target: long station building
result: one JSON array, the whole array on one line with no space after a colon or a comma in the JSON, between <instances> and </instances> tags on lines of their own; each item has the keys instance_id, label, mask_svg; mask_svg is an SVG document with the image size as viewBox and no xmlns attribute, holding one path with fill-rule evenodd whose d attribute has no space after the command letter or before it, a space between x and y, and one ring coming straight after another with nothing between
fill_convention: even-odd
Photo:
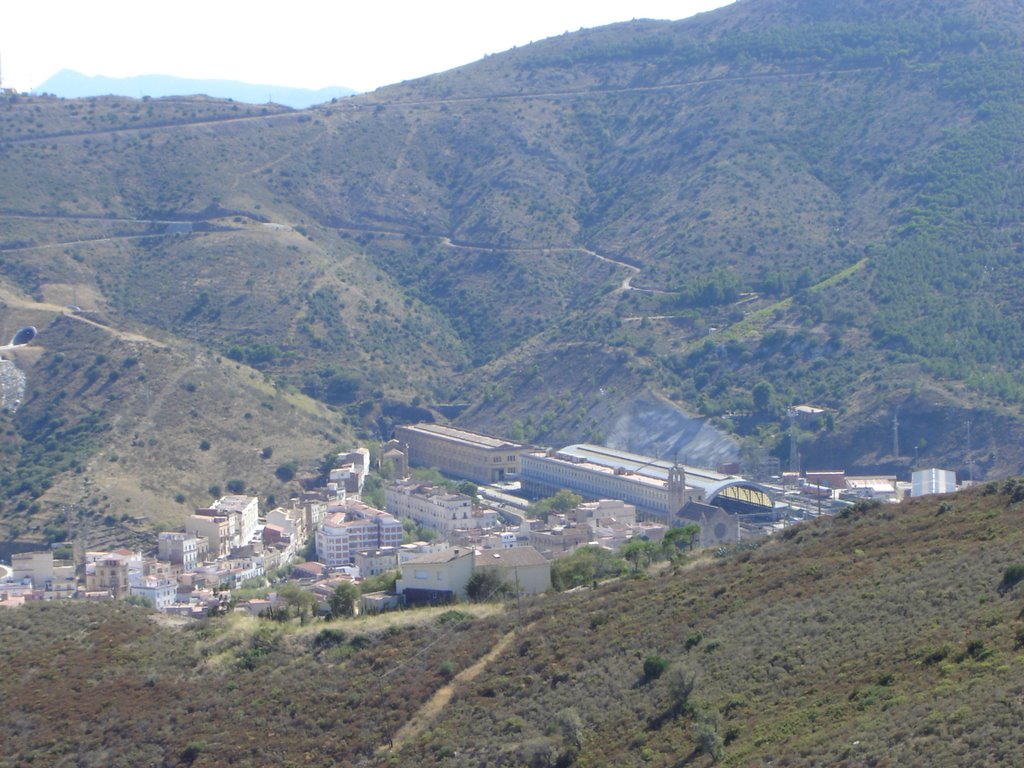
<instances>
[{"instance_id":1,"label":"long station building","mask_svg":"<svg viewBox=\"0 0 1024 768\"><path fill-rule=\"evenodd\" d=\"M519 458L519 478L527 495L535 497L549 496L561 489L568 489L588 499L619 499L635 506L644 518L652 521L670 523L682 507L691 501L718 506L733 514L771 517L774 513L774 495L768 488L747 479L597 445L577 444L557 450L525 452Z\"/></svg>"},{"instance_id":2,"label":"long station building","mask_svg":"<svg viewBox=\"0 0 1024 768\"><path fill-rule=\"evenodd\" d=\"M421 467L435 467L444 473L482 484L501 482L515 476L519 470L519 457L526 447L520 444L446 425L423 423L396 427L395 438L407 448L409 465Z\"/></svg>"}]
</instances>

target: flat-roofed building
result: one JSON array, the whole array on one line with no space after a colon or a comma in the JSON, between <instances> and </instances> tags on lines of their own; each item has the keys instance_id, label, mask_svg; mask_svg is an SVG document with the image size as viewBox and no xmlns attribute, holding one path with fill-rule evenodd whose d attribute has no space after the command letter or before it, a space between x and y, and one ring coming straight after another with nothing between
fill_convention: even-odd
<instances>
[{"instance_id":1,"label":"flat-roofed building","mask_svg":"<svg viewBox=\"0 0 1024 768\"><path fill-rule=\"evenodd\" d=\"M566 524L528 530L529 545L546 556L567 552L590 542L592 538L591 528L585 524Z\"/></svg>"},{"instance_id":2,"label":"flat-roofed building","mask_svg":"<svg viewBox=\"0 0 1024 768\"><path fill-rule=\"evenodd\" d=\"M242 495L230 495L222 497L213 503L212 507L218 514L232 516L236 519L235 528L235 546L245 546L251 542L258 527L259 509L258 497Z\"/></svg>"},{"instance_id":3,"label":"flat-roofed building","mask_svg":"<svg viewBox=\"0 0 1024 768\"><path fill-rule=\"evenodd\" d=\"M182 566L181 570L186 572L194 570L197 566L199 561L199 540L196 536L182 532L165 532L158 533L158 559Z\"/></svg>"},{"instance_id":4,"label":"flat-roofed building","mask_svg":"<svg viewBox=\"0 0 1024 768\"><path fill-rule=\"evenodd\" d=\"M354 557L354 563L359 569L360 576L364 578L377 576L388 571L399 569L398 548L394 547L387 547L379 549L357 551Z\"/></svg>"},{"instance_id":5,"label":"flat-roofed building","mask_svg":"<svg viewBox=\"0 0 1024 768\"><path fill-rule=\"evenodd\" d=\"M45 589L47 584L54 580L54 559L52 549L32 552L16 553L12 554L11 559L14 580L19 582L28 579L32 584L33 588L40 590Z\"/></svg>"},{"instance_id":6,"label":"flat-roofed building","mask_svg":"<svg viewBox=\"0 0 1024 768\"><path fill-rule=\"evenodd\" d=\"M186 533L197 538L205 538L208 542L208 555L214 558L226 557L234 546L235 536L235 518L225 515L210 514L211 510L201 510L186 519L185 524Z\"/></svg>"},{"instance_id":7,"label":"flat-roofed building","mask_svg":"<svg viewBox=\"0 0 1024 768\"><path fill-rule=\"evenodd\" d=\"M943 494L957 491L956 476L954 471L935 468L929 468L912 472L912 497L934 494Z\"/></svg>"},{"instance_id":8,"label":"flat-roofed building","mask_svg":"<svg viewBox=\"0 0 1024 768\"><path fill-rule=\"evenodd\" d=\"M118 599L127 596L129 587L129 562L125 558L111 555L95 561L92 565L92 572L87 572L87 590L91 592L108 592L111 597Z\"/></svg>"},{"instance_id":9,"label":"flat-roofed building","mask_svg":"<svg viewBox=\"0 0 1024 768\"><path fill-rule=\"evenodd\" d=\"M426 483L407 481L390 485L385 488L385 507L388 512L400 518L406 518L444 534L457 530L491 527L495 524L495 514L488 515L482 511L474 508L473 500L468 496Z\"/></svg>"},{"instance_id":10,"label":"flat-roofed building","mask_svg":"<svg viewBox=\"0 0 1024 768\"><path fill-rule=\"evenodd\" d=\"M419 424L396 427L396 439L408 446L408 461L411 466L424 467L434 467L446 474L484 484L501 482L519 473L519 456L525 450L525 446L498 438L440 424Z\"/></svg>"},{"instance_id":11,"label":"flat-roofed building","mask_svg":"<svg viewBox=\"0 0 1024 768\"><path fill-rule=\"evenodd\" d=\"M393 515L373 508L365 504L349 501L345 510L328 515L317 528L315 538L317 556L321 563L333 568L351 565L354 561L357 552L387 548L396 548L401 545L403 529L401 524Z\"/></svg>"},{"instance_id":12,"label":"flat-roofed building","mask_svg":"<svg viewBox=\"0 0 1024 768\"><path fill-rule=\"evenodd\" d=\"M695 501L718 505L733 513L773 515L774 497L770 490L759 484L743 478L597 445L577 444L558 450L522 453L520 476L524 491L532 496L549 496L561 489L568 489L588 499L617 499L635 506L641 519L667 523L688 502Z\"/></svg>"},{"instance_id":13,"label":"flat-roofed building","mask_svg":"<svg viewBox=\"0 0 1024 768\"><path fill-rule=\"evenodd\" d=\"M129 591L132 596L141 596L152 602L154 608L158 611L165 611L176 602L177 582L170 579L155 577L147 577L138 584L131 585Z\"/></svg>"}]
</instances>

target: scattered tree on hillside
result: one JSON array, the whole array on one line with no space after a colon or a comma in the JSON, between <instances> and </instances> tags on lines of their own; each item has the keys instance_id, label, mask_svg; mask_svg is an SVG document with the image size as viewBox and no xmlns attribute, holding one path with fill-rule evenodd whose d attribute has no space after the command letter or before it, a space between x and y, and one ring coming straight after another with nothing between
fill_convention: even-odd
<instances>
[{"instance_id":1,"label":"scattered tree on hillside","mask_svg":"<svg viewBox=\"0 0 1024 768\"><path fill-rule=\"evenodd\" d=\"M669 666L669 662L663 657L657 654L651 654L646 657L643 664L643 671L645 680L650 681L659 678Z\"/></svg>"},{"instance_id":2,"label":"scattered tree on hillside","mask_svg":"<svg viewBox=\"0 0 1024 768\"><path fill-rule=\"evenodd\" d=\"M696 685L697 673L680 662L671 666L665 674L669 699L669 709L672 714L677 715L682 714L688 710L690 698Z\"/></svg>"},{"instance_id":3,"label":"scattered tree on hillside","mask_svg":"<svg viewBox=\"0 0 1024 768\"><path fill-rule=\"evenodd\" d=\"M752 392L753 406L755 411L759 413L765 413L770 410L775 395L773 386L765 380L762 380L753 386Z\"/></svg>"},{"instance_id":4,"label":"scattered tree on hillside","mask_svg":"<svg viewBox=\"0 0 1024 768\"><path fill-rule=\"evenodd\" d=\"M275 476L282 482L289 482L294 479L298 466L296 462L292 461L279 465L275 471Z\"/></svg>"}]
</instances>

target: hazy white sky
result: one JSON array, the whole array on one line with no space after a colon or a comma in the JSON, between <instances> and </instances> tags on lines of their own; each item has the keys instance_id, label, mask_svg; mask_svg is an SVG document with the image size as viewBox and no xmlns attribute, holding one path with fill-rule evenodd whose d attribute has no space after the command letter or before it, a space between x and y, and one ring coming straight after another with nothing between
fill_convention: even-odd
<instances>
[{"instance_id":1,"label":"hazy white sky","mask_svg":"<svg viewBox=\"0 0 1024 768\"><path fill-rule=\"evenodd\" d=\"M0 62L3 85L27 92L63 68L89 75L124 76L158 74L313 88L341 85L362 91L445 70L512 48L562 33L635 18L680 19L727 4L730 0L525 0L497 3L475 0L274 0L0 0Z\"/></svg>"}]
</instances>

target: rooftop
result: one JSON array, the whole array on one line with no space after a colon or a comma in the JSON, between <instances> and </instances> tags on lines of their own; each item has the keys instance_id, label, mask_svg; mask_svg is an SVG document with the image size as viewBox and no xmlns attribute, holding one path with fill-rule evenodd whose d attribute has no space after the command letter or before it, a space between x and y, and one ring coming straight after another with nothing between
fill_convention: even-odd
<instances>
[{"instance_id":1,"label":"rooftop","mask_svg":"<svg viewBox=\"0 0 1024 768\"><path fill-rule=\"evenodd\" d=\"M627 477L637 482L663 487L674 462L598 445L588 444L574 444L558 450L551 459L583 466L593 471L612 474L619 470L624 470ZM706 489L716 486L726 481L739 478L710 470L686 465L678 465L684 470L687 487ZM529 454L538 457L544 457L541 453Z\"/></svg>"},{"instance_id":2,"label":"rooftop","mask_svg":"<svg viewBox=\"0 0 1024 768\"><path fill-rule=\"evenodd\" d=\"M419 564L436 564L445 563L473 554L473 550L462 547L455 547L437 552L426 553L418 556L407 561L407 565L411 566Z\"/></svg>"},{"instance_id":3,"label":"rooftop","mask_svg":"<svg viewBox=\"0 0 1024 768\"><path fill-rule=\"evenodd\" d=\"M241 512L254 501L256 500L256 497L241 495L223 496L215 503L215 507L224 510L237 511Z\"/></svg>"},{"instance_id":4,"label":"rooftop","mask_svg":"<svg viewBox=\"0 0 1024 768\"><path fill-rule=\"evenodd\" d=\"M491 449L506 447L511 449L524 448L520 444L498 438L469 431L450 426L437 424L422 423L414 425L407 425L401 428L412 431L441 437L479 447Z\"/></svg>"},{"instance_id":5,"label":"rooftop","mask_svg":"<svg viewBox=\"0 0 1024 768\"><path fill-rule=\"evenodd\" d=\"M541 553L531 546L526 546L497 550L488 550L476 553L475 560L475 567L521 567L543 565L548 562Z\"/></svg>"}]
</instances>

